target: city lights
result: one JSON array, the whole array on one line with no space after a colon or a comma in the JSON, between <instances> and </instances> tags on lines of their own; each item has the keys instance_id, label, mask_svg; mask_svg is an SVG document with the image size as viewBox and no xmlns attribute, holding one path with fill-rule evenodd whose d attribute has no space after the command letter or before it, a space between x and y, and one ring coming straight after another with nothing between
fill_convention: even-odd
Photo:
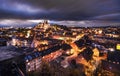
<instances>
[{"instance_id":1,"label":"city lights","mask_svg":"<svg viewBox=\"0 0 120 76\"><path fill-rule=\"evenodd\" d=\"M50 24L45 20L35 26L31 28L18 28L12 29L14 28L8 28L0 29L1 33L0 32L1 37L3 37L4 38L0 39L2 45L6 45L7 48L5 50L9 47L13 49L9 49L10 53L6 57L6 58L13 57L12 59L14 60L14 61L19 59L20 60L15 62L17 63L20 62L21 66L25 66L24 67L26 74L30 74L39 70L41 70L38 72L41 72L46 68L45 65L47 62L47 68L50 67L49 69L53 69L56 68L52 66L58 66L56 67L58 70L61 69L68 70L68 68L74 69L75 67L81 74L81 72L85 74L87 76L102 75L101 70L100 72L101 69L111 73L116 74L113 70L116 69L115 72L118 72L119 67L118 67L120 63L119 58L120 48L119 35L114 32L114 35L113 33L114 29L117 30L119 29L117 29L112 27L110 28L94 27L88 28L75 27L59 26L61 25ZM7 41L4 39L8 37L12 37L11 38ZM5 53L1 52L3 55L7 53L8 54L7 52ZM3 35L4 32L6 32L7 33ZM22 74L23 74L21 70L19 70ZM14 52L18 52L17 53L13 53L14 50ZM16 65L20 67L19 69L21 68L19 65ZM11 30L9 33L8 30ZM16 56L14 57L12 56L14 55ZM0 48L1 49L3 50L3 48ZM5 43L6 41L7 45ZM12 53L11 50L12 50L13 50ZM18 57L16 57L17 56L18 54ZM20 59L19 57L20 54ZM69 72L71 71L66 71ZM116 50L115 48L116 46Z\"/></svg>"}]
</instances>

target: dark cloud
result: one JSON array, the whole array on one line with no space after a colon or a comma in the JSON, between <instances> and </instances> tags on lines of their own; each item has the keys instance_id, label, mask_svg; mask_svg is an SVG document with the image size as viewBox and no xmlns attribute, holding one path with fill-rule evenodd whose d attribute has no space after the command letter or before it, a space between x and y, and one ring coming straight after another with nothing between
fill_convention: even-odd
<instances>
[{"instance_id":1,"label":"dark cloud","mask_svg":"<svg viewBox=\"0 0 120 76\"><path fill-rule=\"evenodd\" d=\"M38 19L43 18L55 20L120 20L119 17L120 19L120 0L0 0L0 17L1 19L10 18L30 19ZM116 14L117 12L117 16L112 14Z\"/></svg>"}]
</instances>

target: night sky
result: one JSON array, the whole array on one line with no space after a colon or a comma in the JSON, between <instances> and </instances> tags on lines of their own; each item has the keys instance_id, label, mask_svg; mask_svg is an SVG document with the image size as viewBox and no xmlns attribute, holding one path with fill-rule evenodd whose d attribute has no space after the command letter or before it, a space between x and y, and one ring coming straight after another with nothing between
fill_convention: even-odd
<instances>
[{"instance_id":1,"label":"night sky","mask_svg":"<svg viewBox=\"0 0 120 76\"><path fill-rule=\"evenodd\" d=\"M11 23L13 24L24 23L25 25L25 21L29 22L30 23L38 22L39 19L47 19L61 21L67 20L68 21L80 21L91 20L108 21L120 21L120 0L0 0L0 25L7 25L7 23Z\"/></svg>"}]
</instances>

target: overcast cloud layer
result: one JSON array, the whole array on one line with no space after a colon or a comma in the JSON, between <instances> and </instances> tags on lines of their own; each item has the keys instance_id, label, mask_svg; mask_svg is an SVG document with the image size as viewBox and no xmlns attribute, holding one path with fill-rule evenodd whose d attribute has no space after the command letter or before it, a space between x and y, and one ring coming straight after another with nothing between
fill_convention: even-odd
<instances>
[{"instance_id":1,"label":"overcast cloud layer","mask_svg":"<svg viewBox=\"0 0 120 76\"><path fill-rule=\"evenodd\" d=\"M13 19L26 20L43 19L58 20L62 20L60 21L67 20L77 21L90 20L94 20L111 21L120 21L120 0L0 0L0 20L2 20L1 22L6 19L6 20L10 19L15 20Z\"/></svg>"}]
</instances>

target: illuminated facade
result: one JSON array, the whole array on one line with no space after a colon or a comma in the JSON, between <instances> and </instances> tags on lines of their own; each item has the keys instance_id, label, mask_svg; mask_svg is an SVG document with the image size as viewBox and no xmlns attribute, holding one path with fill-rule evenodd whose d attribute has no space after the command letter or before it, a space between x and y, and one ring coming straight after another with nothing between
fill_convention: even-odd
<instances>
[{"instance_id":1,"label":"illuminated facade","mask_svg":"<svg viewBox=\"0 0 120 76\"><path fill-rule=\"evenodd\" d=\"M34 71L38 69L39 68L40 68L42 61L49 62L53 60L59 56L63 53L63 50L59 50L60 48L59 44L58 46L55 46L51 48L44 51L39 51L41 52L37 51L35 52L27 55L25 56L26 66L26 70L27 72L32 71Z\"/></svg>"},{"instance_id":2,"label":"illuminated facade","mask_svg":"<svg viewBox=\"0 0 120 76\"><path fill-rule=\"evenodd\" d=\"M116 47L117 50L120 50L120 44L117 44Z\"/></svg>"}]
</instances>

